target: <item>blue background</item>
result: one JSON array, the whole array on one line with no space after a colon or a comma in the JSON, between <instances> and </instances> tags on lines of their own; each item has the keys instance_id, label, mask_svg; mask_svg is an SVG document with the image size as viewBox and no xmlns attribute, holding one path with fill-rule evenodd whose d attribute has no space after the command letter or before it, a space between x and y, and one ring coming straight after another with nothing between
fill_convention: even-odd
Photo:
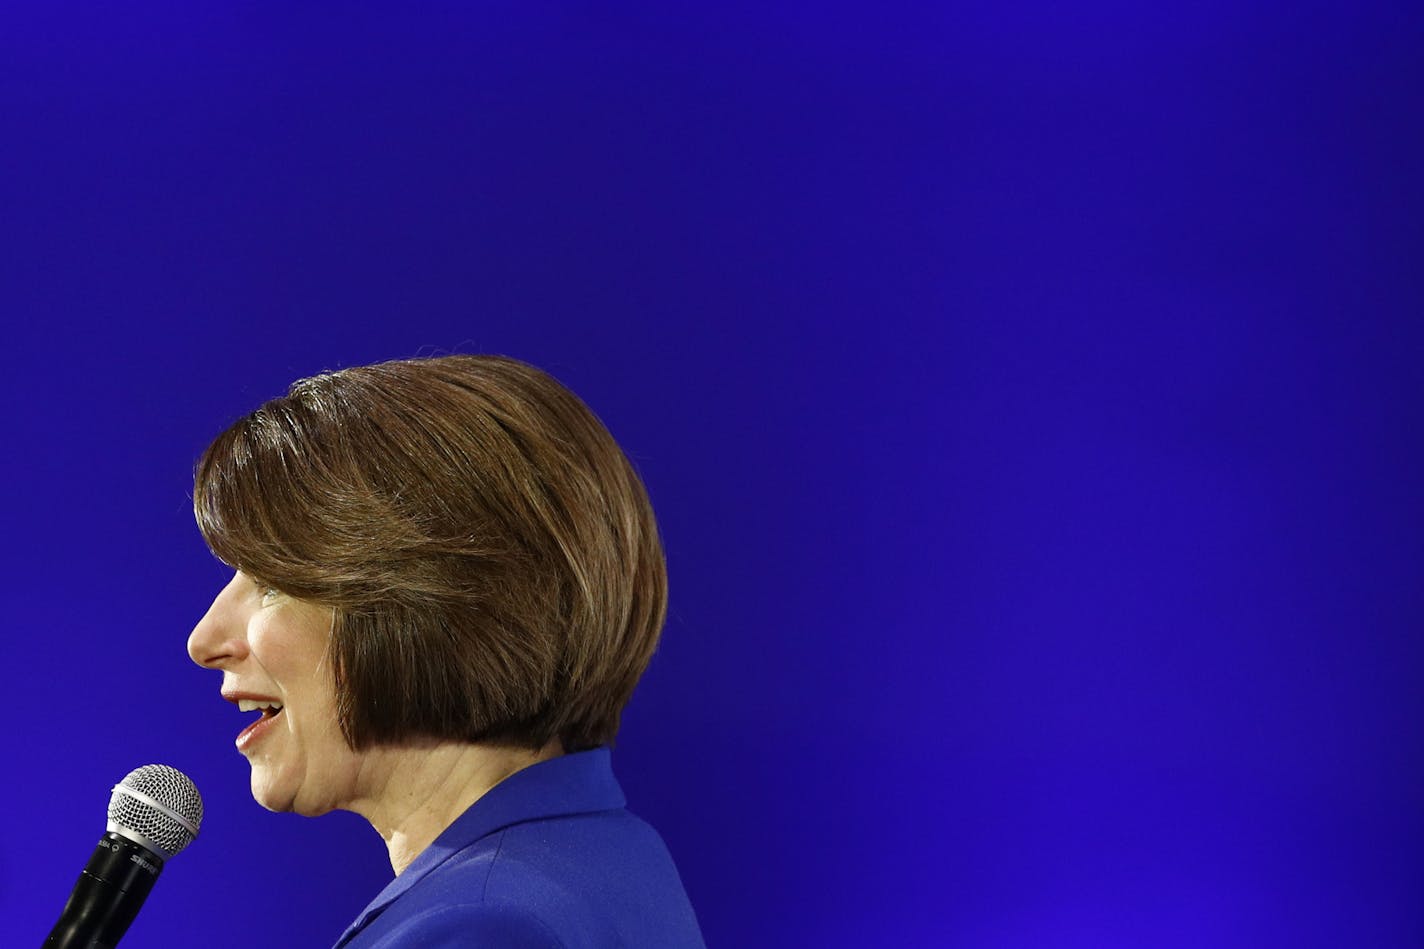
<instances>
[{"instance_id":1,"label":"blue background","mask_svg":"<svg viewBox=\"0 0 1424 949\"><path fill-rule=\"evenodd\" d=\"M674 599L663 645L628 712L615 762L633 804L671 845L713 946L1418 946L1424 943L1424 695L1421 684L1424 295L1424 17L1418 4L379 4L11 2L0 15L0 201L7 723L0 733L8 843L0 857L0 942L37 945L101 832L108 788L134 766L160 760L190 772L208 802L203 837L169 867L124 946L326 946L390 875L383 844L358 817L269 815L252 802L233 738L243 723L184 653L185 636L225 578L190 522L190 469L213 434L296 378L329 368L449 350L509 353L548 368L598 411L644 472L666 537Z\"/></svg>"}]
</instances>

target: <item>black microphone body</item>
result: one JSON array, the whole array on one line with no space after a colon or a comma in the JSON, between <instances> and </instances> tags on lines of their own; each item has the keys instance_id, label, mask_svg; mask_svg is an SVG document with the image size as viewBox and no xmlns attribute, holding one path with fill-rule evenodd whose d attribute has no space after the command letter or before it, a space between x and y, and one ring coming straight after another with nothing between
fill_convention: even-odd
<instances>
[{"instance_id":1,"label":"black microphone body","mask_svg":"<svg viewBox=\"0 0 1424 949\"><path fill-rule=\"evenodd\" d=\"M44 944L45 949L113 949L132 923L163 867L163 858L112 831L101 839L75 885L58 921Z\"/></svg>"}]
</instances>

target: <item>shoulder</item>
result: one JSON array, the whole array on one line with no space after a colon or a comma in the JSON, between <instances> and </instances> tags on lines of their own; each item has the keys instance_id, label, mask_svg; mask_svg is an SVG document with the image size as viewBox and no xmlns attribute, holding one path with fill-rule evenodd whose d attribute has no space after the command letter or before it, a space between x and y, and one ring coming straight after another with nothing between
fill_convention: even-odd
<instances>
[{"instance_id":1,"label":"shoulder","mask_svg":"<svg viewBox=\"0 0 1424 949\"><path fill-rule=\"evenodd\" d=\"M363 934L373 948L475 946L493 949L530 949L541 946L562 948L623 945L596 888L591 891L583 877L590 854L559 822L538 822L504 829L456 853L413 885L381 913ZM354 943L365 949L367 941Z\"/></svg>"},{"instance_id":2,"label":"shoulder","mask_svg":"<svg viewBox=\"0 0 1424 949\"><path fill-rule=\"evenodd\" d=\"M659 837L648 825L624 811L537 820L504 828L455 852L412 885L380 913L350 945L366 948L482 946L491 949L588 949L617 946L666 947L702 946L695 919L675 867Z\"/></svg>"}]
</instances>

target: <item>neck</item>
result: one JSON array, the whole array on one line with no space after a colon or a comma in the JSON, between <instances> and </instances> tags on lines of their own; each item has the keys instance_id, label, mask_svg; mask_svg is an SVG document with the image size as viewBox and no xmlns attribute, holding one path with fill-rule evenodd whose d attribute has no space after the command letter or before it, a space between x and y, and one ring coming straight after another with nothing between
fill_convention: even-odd
<instances>
[{"instance_id":1,"label":"neck","mask_svg":"<svg viewBox=\"0 0 1424 949\"><path fill-rule=\"evenodd\" d=\"M374 769L382 776L361 799L352 803L348 808L366 818L385 840L394 873L398 875L470 806L500 782L521 769L563 753L556 738L538 750L486 744L452 743L380 749L381 766Z\"/></svg>"}]
</instances>

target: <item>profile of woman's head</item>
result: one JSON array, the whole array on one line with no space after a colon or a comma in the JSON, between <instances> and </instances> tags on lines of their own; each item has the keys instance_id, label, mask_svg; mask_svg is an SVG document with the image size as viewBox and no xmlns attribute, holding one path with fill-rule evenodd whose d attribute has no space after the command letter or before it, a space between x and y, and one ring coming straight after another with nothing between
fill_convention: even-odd
<instances>
[{"instance_id":1,"label":"profile of woman's head","mask_svg":"<svg viewBox=\"0 0 1424 949\"><path fill-rule=\"evenodd\" d=\"M234 423L212 443L198 464L193 502L202 534L217 557L260 583L333 611L329 651L341 731L354 749L424 740L503 743L538 748L557 738L569 751L612 742L623 709L654 650L666 610L666 574L656 525L644 487L627 458L595 415L558 381L532 366L501 356L455 356L381 363L313 376Z\"/></svg>"}]
</instances>

